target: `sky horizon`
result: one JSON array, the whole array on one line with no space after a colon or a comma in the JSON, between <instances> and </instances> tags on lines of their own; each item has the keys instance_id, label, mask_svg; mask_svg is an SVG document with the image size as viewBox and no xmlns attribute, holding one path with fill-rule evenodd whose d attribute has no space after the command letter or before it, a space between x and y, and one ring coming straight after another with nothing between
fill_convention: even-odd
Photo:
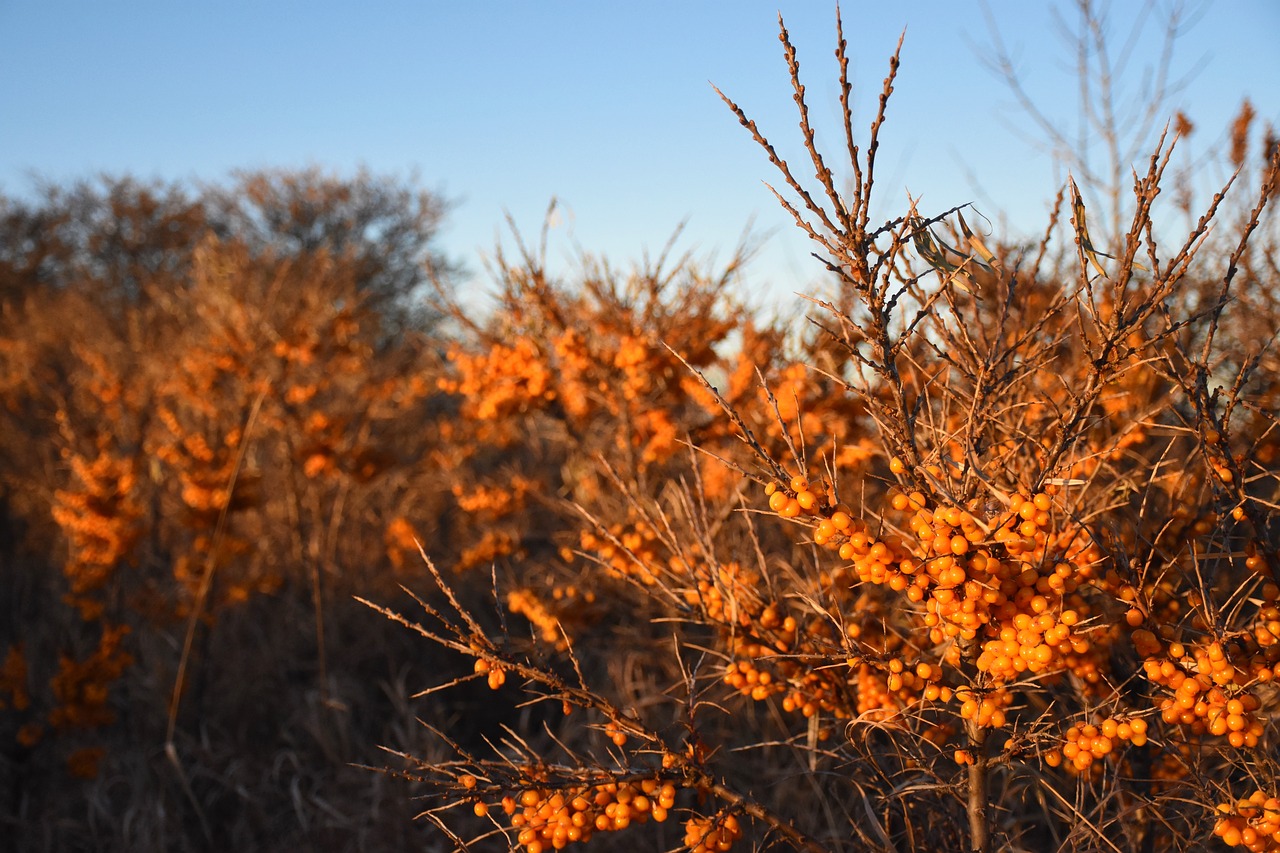
<instances>
[{"instance_id":1,"label":"sky horizon","mask_svg":"<svg viewBox=\"0 0 1280 853\"><path fill-rule=\"evenodd\" d=\"M566 269L577 247L623 265L657 253L683 222L677 250L726 260L749 222L769 239L749 272L755 285L772 296L813 289L823 272L762 182L776 180L765 157L712 90L712 83L736 100L799 169L795 111L776 32L779 6L796 45L820 139L839 142L833 4L756 0L623 5L587 3L309 3L191 5L156 2L102 4L0 0L0 193L22 197L33 190L32 174L59 184L104 173L162 180L221 182L234 170L317 167L343 175L360 169L407 178L453 202L439 246L487 284L479 256L505 237L507 214L528 239L535 239L551 199L561 206L550 254ZM1008 92L978 57L992 42L988 15L995 21L1034 99L1063 123L1074 119L1075 92L1068 54L1047 4L926 1L898 11L864 2L842 5L855 89L855 121L864 138L895 43L906 28L902 66L885 130L877 180L887 209L902 210L909 191L927 211L973 202L1000 234L1041 230L1062 172L1014 128L1027 122ZM1169 104L1186 111L1198 129L1185 144L1192 158L1213 148L1247 96L1258 111L1257 125L1280 124L1280 4L1267 0L1218 0L1190 5L1196 20L1176 46L1172 76L1190 78ZM1159 38L1138 43L1120 82L1137 83ZM1118 3L1112 10L1119 43L1138 4Z\"/></svg>"}]
</instances>

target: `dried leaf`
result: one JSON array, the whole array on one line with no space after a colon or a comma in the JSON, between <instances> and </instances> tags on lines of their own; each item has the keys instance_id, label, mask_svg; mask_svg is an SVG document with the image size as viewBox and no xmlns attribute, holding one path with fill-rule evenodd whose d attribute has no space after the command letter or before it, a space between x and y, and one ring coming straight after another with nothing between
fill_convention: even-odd
<instances>
[{"instance_id":1,"label":"dried leaf","mask_svg":"<svg viewBox=\"0 0 1280 853\"><path fill-rule=\"evenodd\" d=\"M1106 277L1107 273L1098 259L1098 255L1110 259L1114 258L1095 249L1088 233L1086 222L1086 211L1081 195L1073 178L1069 175L1068 179L1072 195L1072 206L1073 216L1072 221L1076 234L1078 244L1085 257L1097 270L1101 276Z\"/></svg>"},{"instance_id":2,"label":"dried leaf","mask_svg":"<svg viewBox=\"0 0 1280 853\"><path fill-rule=\"evenodd\" d=\"M997 257L967 225L962 215L957 210L957 216L961 230L970 248L972 253L976 253L978 259L985 268L990 269L999 264Z\"/></svg>"}]
</instances>

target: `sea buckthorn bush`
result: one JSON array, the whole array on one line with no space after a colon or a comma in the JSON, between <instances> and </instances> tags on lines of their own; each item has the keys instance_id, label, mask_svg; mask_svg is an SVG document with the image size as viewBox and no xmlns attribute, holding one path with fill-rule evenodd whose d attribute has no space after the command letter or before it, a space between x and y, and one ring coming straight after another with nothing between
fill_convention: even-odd
<instances>
[{"instance_id":1,"label":"sea buckthorn bush","mask_svg":"<svg viewBox=\"0 0 1280 853\"><path fill-rule=\"evenodd\" d=\"M502 311L465 346L454 347L442 389L461 397L459 418L502 452L513 485L554 436L559 475L542 494L556 526L524 517L520 543L550 536L546 558L520 546L487 557L497 587L482 597L425 548L436 584L410 608L370 605L474 664L435 689L461 690L481 678L499 701L526 709L525 726L477 743L440 733L452 759L412 759L405 773L435 793L426 816L460 847L498 834L521 851L557 850L625 832L624 849L1183 849L1212 842L1263 851L1279 844L1273 686L1280 663L1276 438L1275 195L1280 166L1272 141L1259 160L1233 150L1234 175L1182 232L1159 216L1178 134L1168 129L1132 176L1124 234L1103 245L1087 193L1068 177L1039 240L1018 245L981 233L967 204L925 214L910 197L886 221L873 220L876 151L899 67L895 52L868 135L854 132L845 36L837 44L845 179L818 144L796 51L784 26L780 35L800 117L802 155L789 161L737 103L721 96L780 176L777 194L832 277L833 295L811 299L811 323L760 328L732 311L696 276L671 293L660 274L642 269L625 284L591 268L577 291L555 284L527 250L519 267L499 259ZM667 833L663 819L678 816L684 835Z\"/></svg>"}]
</instances>

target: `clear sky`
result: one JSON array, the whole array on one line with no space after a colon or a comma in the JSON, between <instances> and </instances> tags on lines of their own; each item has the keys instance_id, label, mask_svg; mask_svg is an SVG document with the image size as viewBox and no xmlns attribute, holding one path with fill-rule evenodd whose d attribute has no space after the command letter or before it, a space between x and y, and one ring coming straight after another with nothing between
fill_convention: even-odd
<instances>
[{"instance_id":1,"label":"clear sky","mask_svg":"<svg viewBox=\"0 0 1280 853\"><path fill-rule=\"evenodd\" d=\"M750 279L777 294L806 290L821 273L761 182L774 179L766 161L711 90L712 81L733 97L791 154L797 130L776 31L779 7L797 43L815 115L835 142L834 2L736 0L664 2L429 2L256 0L252 2L0 0L0 192L29 193L32 174L60 182L104 172L193 181L221 179L236 168L319 166L348 174L359 167L416 178L455 202L441 245L483 279L479 258L504 232L505 211L532 238L553 195L565 206L552 243L552 260L569 258L575 245L623 264L662 247L679 222L688 222L679 247L726 256L749 221L770 237ZM978 56L991 45L988 8L1036 98L1063 121L1077 115L1070 57L1046 4L1026 0L919 0L909 3L845 1L843 11L853 59L857 122L865 130L895 41L906 28L903 66L883 142L880 183L890 203L921 195L926 211L971 201L994 220L1004 210L1011 228L1038 232L1059 176L1047 158L1012 130L1022 120L1007 93ZM1214 0L1193 4L1198 21L1178 43L1174 76L1193 75L1174 101L1198 124L1191 148L1208 149L1248 95L1263 121L1280 122L1280 0ZM1116 0L1112 10L1120 38L1141 3ZM1124 77L1135 85L1151 55L1143 42Z\"/></svg>"}]
</instances>

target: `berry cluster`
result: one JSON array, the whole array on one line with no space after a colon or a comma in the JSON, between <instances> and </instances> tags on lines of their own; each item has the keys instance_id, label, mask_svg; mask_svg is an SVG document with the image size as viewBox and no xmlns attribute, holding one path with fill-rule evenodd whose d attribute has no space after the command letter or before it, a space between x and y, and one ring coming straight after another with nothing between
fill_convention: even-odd
<instances>
[{"instance_id":1,"label":"berry cluster","mask_svg":"<svg viewBox=\"0 0 1280 853\"><path fill-rule=\"evenodd\" d=\"M1215 641L1188 649L1184 642L1171 642L1163 648L1165 656L1158 655L1163 646L1153 633L1145 629L1140 629L1133 634L1135 647L1148 655L1143 667L1149 681L1173 692L1160 702L1161 717L1166 724L1188 726L1192 733L1226 737L1233 747L1256 747L1263 732L1263 725L1254 713L1260 706L1260 700L1247 688L1253 680L1251 673L1234 665L1228 656L1221 642Z\"/></svg>"},{"instance_id":2,"label":"berry cluster","mask_svg":"<svg viewBox=\"0 0 1280 853\"><path fill-rule=\"evenodd\" d=\"M699 607L707 619L715 624L726 626L747 627L766 609L760 600L761 579L758 573L744 567L735 561L708 566L704 564L696 566L694 570L696 582L684 595L685 603Z\"/></svg>"},{"instance_id":3,"label":"berry cluster","mask_svg":"<svg viewBox=\"0 0 1280 853\"><path fill-rule=\"evenodd\" d=\"M1065 763L1067 768L1083 774L1094 768L1094 762L1113 754L1121 742L1128 742L1136 746L1143 746L1147 741L1147 722L1144 718L1122 719L1109 717L1096 724L1070 727L1065 734L1065 742L1061 748L1051 750L1044 755L1044 762L1051 767L1057 767Z\"/></svg>"},{"instance_id":4,"label":"berry cluster","mask_svg":"<svg viewBox=\"0 0 1280 853\"><path fill-rule=\"evenodd\" d=\"M520 337L512 346L494 343L487 352L469 353L455 347L449 353L449 358L457 371L459 377L438 379L438 387L447 393L459 395L465 400L465 414L471 419L483 421L502 421L555 398L553 376L537 346L531 338Z\"/></svg>"},{"instance_id":5,"label":"berry cluster","mask_svg":"<svg viewBox=\"0 0 1280 853\"><path fill-rule=\"evenodd\" d=\"M498 690L506 683L506 673L505 669L482 658L478 658L475 662L474 667L474 671L479 674L487 674L487 681L488 685L491 690Z\"/></svg>"},{"instance_id":6,"label":"berry cluster","mask_svg":"<svg viewBox=\"0 0 1280 853\"><path fill-rule=\"evenodd\" d=\"M1013 697L1011 692L1003 687L980 691L974 689L966 685L962 685L954 691L955 699L960 702L960 716L966 720L973 720L980 726L987 728L1003 728L1007 720L1006 710L1012 702Z\"/></svg>"},{"instance_id":7,"label":"berry cluster","mask_svg":"<svg viewBox=\"0 0 1280 853\"><path fill-rule=\"evenodd\" d=\"M517 588L508 593L506 599L507 608L511 613L522 615L535 627L542 642L560 651L566 651L570 645L565 635L568 628L578 626L587 621L586 614L596 602L596 593L589 589L584 591L574 584L556 584L548 590L529 588Z\"/></svg>"},{"instance_id":8,"label":"berry cluster","mask_svg":"<svg viewBox=\"0 0 1280 853\"><path fill-rule=\"evenodd\" d=\"M1007 509L984 521L960 506L946 505L931 509L924 493L893 491L887 497L891 510L910 513L906 525L912 538L875 534L869 524L800 475L783 484L766 485L770 508L781 517L811 522L814 544L836 551L849 565L826 574L831 587L853 580L898 592L914 605L932 644L946 647L942 665L959 665L962 644L978 644L974 666L986 681L982 692L956 690L961 716L988 727L1003 728L1011 695L1002 687L1030 674L1054 680L1071 671L1088 687L1101 682L1100 658L1106 654L1081 627L1091 612L1080 586L1093 582L1094 568L1102 556L1085 531L1071 523L1055 524L1051 492L1011 496ZM945 700L941 666L929 665L926 679L899 660L881 668L859 663L855 670L859 714L875 708L900 708L917 700ZM780 691L767 681L762 686L739 661L730 674L734 686L758 699ZM897 458L890 461L890 471L901 474L906 468ZM792 708L805 709L803 697L789 697ZM938 478L945 472L935 465L929 472Z\"/></svg>"},{"instance_id":9,"label":"berry cluster","mask_svg":"<svg viewBox=\"0 0 1280 853\"><path fill-rule=\"evenodd\" d=\"M499 559L519 552L519 538L511 532L506 530L488 529L471 545L462 550L455 565L455 571L464 571L472 568L489 566Z\"/></svg>"},{"instance_id":10,"label":"berry cluster","mask_svg":"<svg viewBox=\"0 0 1280 853\"><path fill-rule=\"evenodd\" d=\"M1218 818L1214 827L1214 835L1220 837L1228 847L1242 846L1257 853L1280 851L1280 799L1259 790L1234 804L1224 803L1217 806Z\"/></svg>"},{"instance_id":11,"label":"berry cluster","mask_svg":"<svg viewBox=\"0 0 1280 853\"><path fill-rule=\"evenodd\" d=\"M736 816L730 813L708 817L694 816L686 822L684 843L691 853L723 853L732 849L733 844L742 836L742 829Z\"/></svg>"},{"instance_id":12,"label":"berry cluster","mask_svg":"<svg viewBox=\"0 0 1280 853\"><path fill-rule=\"evenodd\" d=\"M543 853L550 850L560 850L572 843L589 841L594 833L622 830L649 820L665 821L674 805L676 789L672 783L647 778L642 780L565 787L560 789L528 787L501 799L501 809L508 817L511 828L517 832L517 842L529 853ZM490 815L491 805L477 799L473 809L478 816ZM475 786L474 777L464 777L463 786L471 788Z\"/></svg>"},{"instance_id":13,"label":"berry cluster","mask_svg":"<svg viewBox=\"0 0 1280 853\"><path fill-rule=\"evenodd\" d=\"M659 580L653 569L659 562L657 533L644 520L638 520L631 525L613 524L604 532L595 532L583 529L580 534L580 545L583 551L594 552L607 568L621 577L635 579L647 586L654 586Z\"/></svg>"}]
</instances>

